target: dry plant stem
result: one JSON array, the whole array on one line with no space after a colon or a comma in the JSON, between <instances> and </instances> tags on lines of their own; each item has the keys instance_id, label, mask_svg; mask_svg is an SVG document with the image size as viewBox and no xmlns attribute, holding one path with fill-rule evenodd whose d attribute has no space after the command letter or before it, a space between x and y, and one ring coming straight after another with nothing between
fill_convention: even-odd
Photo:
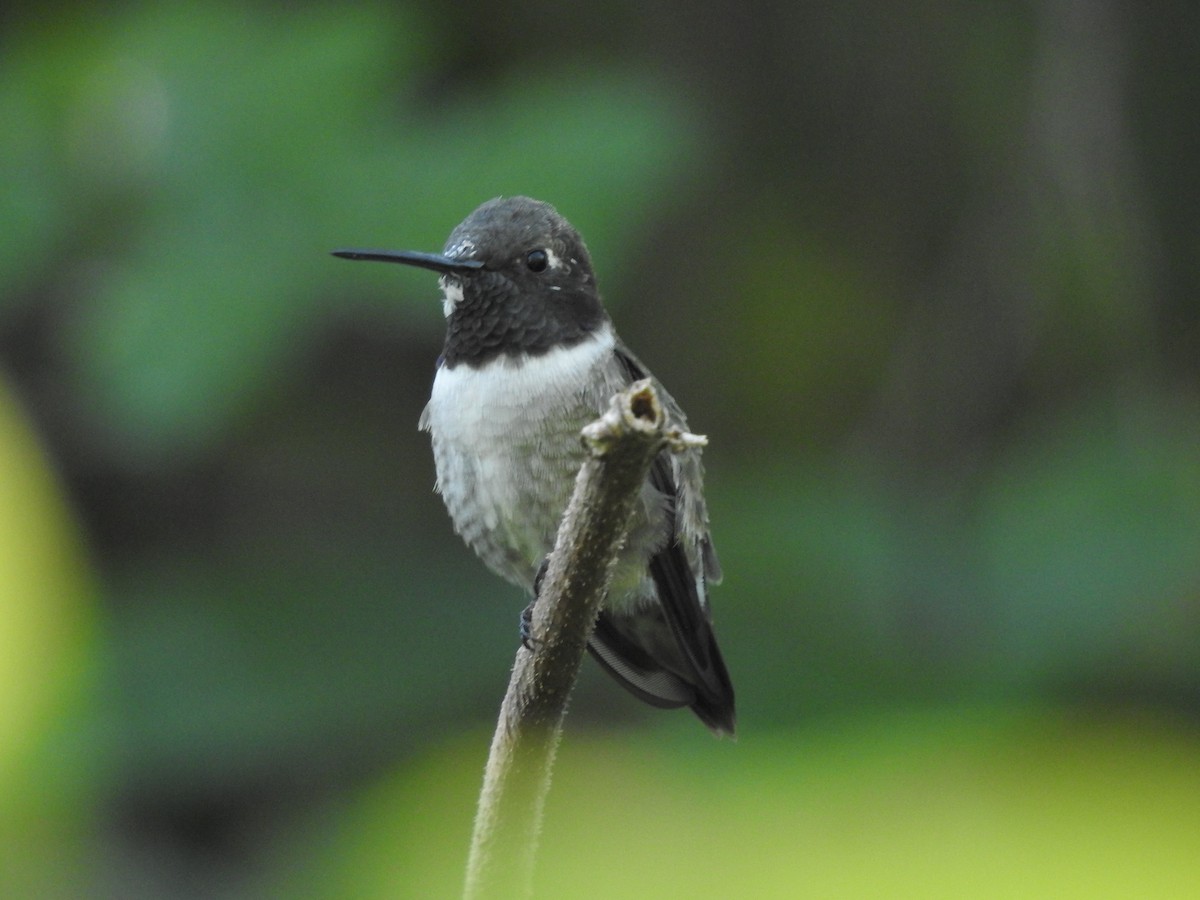
<instances>
[{"instance_id":1,"label":"dry plant stem","mask_svg":"<svg viewBox=\"0 0 1200 900\"><path fill-rule=\"evenodd\" d=\"M650 381L640 381L613 397L608 412L583 430L583 441L591 452L578 473L574 492L561 523L532 617L533 650L519 649L493 740L475 822L464 894L468 900L527 896L530 892L542 813L565 710L600 606L607 591L617 553L623 543L652 460L665 445L680 446L698 440L695 436L666 433L663 411Z\"/></svg>"}]
</instances>

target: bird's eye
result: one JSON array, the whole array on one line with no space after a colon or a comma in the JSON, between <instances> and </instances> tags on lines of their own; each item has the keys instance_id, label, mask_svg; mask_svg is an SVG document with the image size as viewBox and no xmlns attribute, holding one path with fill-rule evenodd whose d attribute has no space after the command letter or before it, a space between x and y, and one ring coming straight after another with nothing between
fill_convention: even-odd
<instances>
[{"instance_id":1,"label":"bird's eye","mask_svg":"<svg viewBox=\"0 0 1200 900\"><path fill-rule=\"evenodd\" d=\"M530 251L527 255L526 262L528 267L532 272L539 273L546 269L549 261L548 255L544 250L538 249Z\"/></svg>"}]
</instances>

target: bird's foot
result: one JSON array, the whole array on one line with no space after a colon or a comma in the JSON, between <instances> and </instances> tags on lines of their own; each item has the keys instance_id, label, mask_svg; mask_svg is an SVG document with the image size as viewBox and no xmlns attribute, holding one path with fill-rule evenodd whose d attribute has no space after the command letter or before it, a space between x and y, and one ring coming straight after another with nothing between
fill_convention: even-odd
<instances>
[{"instance_id":1,"label":"bird's foot","mask_svg":"<svg viewBox=\"0 0 1200 900\"><path fill-rule=\"evenodd\" d=\"M520 617L519 632L522 646L531 652L535 652L539 643L532 635L532 623L533 609L536 602L536 597L523 610Z\"/></svg>"}]
</instances>

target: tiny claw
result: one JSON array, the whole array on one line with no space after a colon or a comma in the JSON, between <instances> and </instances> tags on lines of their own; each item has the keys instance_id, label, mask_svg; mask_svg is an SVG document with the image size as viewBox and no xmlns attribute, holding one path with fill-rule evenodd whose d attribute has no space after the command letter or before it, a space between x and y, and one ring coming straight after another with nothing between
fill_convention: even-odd
<instances>
[{"instance_id":1,"label":"tiny claw","mask_svg":"<svg viewBox=\"0 0 1200 900\"><path fill-rule=\"evenodd\" d=\"M531 652L535 652L539 643L532 635L532 622L533 610L536 599L528 604L522 612L520 616L519 632L521 640L522 647Z\"/></svg>"}]
</instances>

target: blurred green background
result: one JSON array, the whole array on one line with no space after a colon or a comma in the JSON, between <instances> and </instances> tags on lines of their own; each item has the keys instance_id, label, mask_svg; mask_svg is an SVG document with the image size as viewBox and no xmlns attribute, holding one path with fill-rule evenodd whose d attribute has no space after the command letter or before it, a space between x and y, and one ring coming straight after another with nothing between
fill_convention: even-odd
<instances>
[{"instance_id":1,"label":"blurred green background","mask_svg":"<svg viewBox=\"0 0 1200 900\"><path fill-rule=\"evenodd\" d=\"M435 494L427 438L415 429L442 339L439 294L429 273L342 264L327 251L346 244L434 250L481 200L520 192L553 202L586 236L617 326L710 437L708 495L727 580L714 594L718 632L739 693L739 742L714 742L691 716L644 708L588 664L575 697L545 825L538 893L545 897L1200 896L1200 53L1200 8L1178 3L891 4L422 2L401 4L61 3L0 11L0 896L22 897L440 897L458 893L479 777L526 602L461 547Z\"/></svg>"}]
</instances>

